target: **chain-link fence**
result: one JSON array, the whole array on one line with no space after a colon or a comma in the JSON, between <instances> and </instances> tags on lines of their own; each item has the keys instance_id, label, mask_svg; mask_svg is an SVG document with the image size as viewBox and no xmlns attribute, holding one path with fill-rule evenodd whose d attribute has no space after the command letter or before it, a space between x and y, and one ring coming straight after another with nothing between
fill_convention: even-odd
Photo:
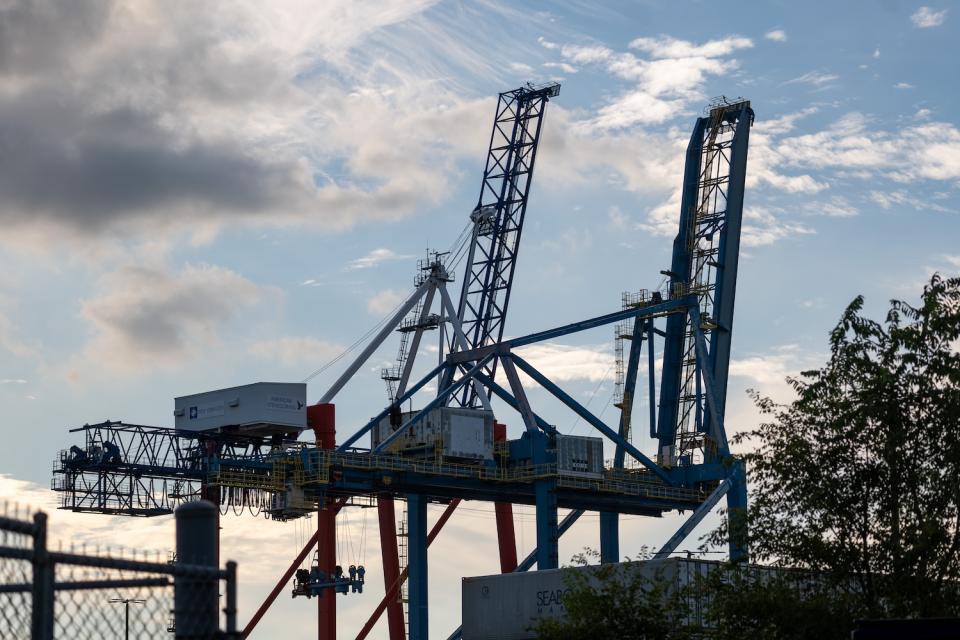
<instances>
[{"instance_id":1,"label":"chain-link fence","mask_svg":"<svg viewBox=\"0 0 960 640\"><path fill-rule=\"evenodd\" d=\"M192 503L177 510L177 561L163 562L141 558L131 554L49 551L46 544L47 516L38 512L30 519L0 515L0 639L25 640L132 638L140 639L171 638L187 640L240 638L236 628L236 563L228 562L223 570L217 566L216 511L212 504Z\"/></svg>"}]
</instances>

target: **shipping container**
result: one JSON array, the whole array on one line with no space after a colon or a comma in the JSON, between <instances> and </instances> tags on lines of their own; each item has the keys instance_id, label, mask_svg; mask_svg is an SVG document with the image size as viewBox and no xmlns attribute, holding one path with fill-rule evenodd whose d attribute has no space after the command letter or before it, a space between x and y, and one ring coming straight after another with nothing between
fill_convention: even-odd
<instances>
[{"instance_id":1,"label":"shipping container","mask_svg":"<svg viewBox=\"0 0 960 640\"><path fill-rule=\"evenodd\" d=\"M578 436L568 436L557 434L556 439L556 449L558 473L562 475L579 476L601 479L604 470L603 443L602 438Z\"/></svg>"},{"instance_id":2,"label":"shipping container","mask_svg":"<svg viewBox=\"0 0 960 640\"><path fill-rule=\"evenodd\" d=\"M531 640L537 636L532 630L538 621L548 618L563 618L566 614L564 599L570 587L568 573L573 572L594 572L600 567L590 566L462 578L462 593L463 640ZM624 562L616 566L618 571L636 571L645 579L663 580L674 588L696 583L696 575L706 575L711 567L721 566L721 563L695 559L671 558L664 560L651 560L643 562ZM691 603L691 613L697 617L702 610L699 602Z\"/></svg>"},{"instance_id":3,"label":"shipping container","mask_svg":"<svg viewBox=\"0 0 960 640\"><path fill-rule=\"evenodd\" d=\"M302 383L286 383L261 382L252 384L185 396L175 398L175 429L192 432L227 431L245 435L262 436L277 435L296 436L306 428L306 385Z\"/></svg>"},{"instance_id":4,"label":"shipping container","mask_svg":"<svg viewBox=\"0 0 960 640\"><path fill-rule=\"evenodd\" d=\"M570 572L589 573L599 571L601 566L590 566L462 578L462 640L531 640L537 637L532 628L541 620L551 618L559 619L566 615L565 598L570 588ZM678 589L689 587L684 594L687 606L686 618L679 621L680 625L701 627L708 622L705 613L709 605L710 591L702 588L698 577L705 577L716 568L726 566L723 562L689 558L669 558L665 559L602 565L622 574L612 579L625 581L632 579L655 580L666 586L666 595L675 594ZM763 580L787 573L780 569L755 565L747 565L743 567L754 579ZM802 588L808 578L794 572L789 573L798 575L797 587Z\"/></svg>"},{"instance_id":5,"label":"shipping container","mask_svg":"<svg viewBox=\"0 0 960 640\"><path fill-rule=\"evenodd\" d=\"M432 457L438 453L444 457L465 460L484 461L493 459L493 413L484 410L449 407L439 407L430 411L416 424L407 429L386 447L386 451L395 453L404 452L411 453L418 452ZM372 430L372 446L375 448L419 412L404 412L399 417L399 424L394 424L388 415Z\"/></svg>"}]
</instances>

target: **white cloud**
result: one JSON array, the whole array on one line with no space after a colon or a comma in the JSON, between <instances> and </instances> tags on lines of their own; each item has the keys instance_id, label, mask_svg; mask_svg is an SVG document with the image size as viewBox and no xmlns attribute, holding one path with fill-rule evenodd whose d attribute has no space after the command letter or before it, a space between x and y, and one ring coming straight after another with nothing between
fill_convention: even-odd
<instances>
[{"instance_id":1,"label":"white cloud","mask_svg":"<svg viewBox=\"0 0 960 640\"><path fill-rule=\"evenodd\" d=\"M873 190L869 193L869 199L884 209L888 209L895 205L903 205L909 202L906 192L899 190L888 192Z\"/></svg>"},{"instance_id":2,"label":"white cloud","mask_svg":"<svg viewBox=\"0 0 960 640\"><path fill-rule=\"evenodd\" d=\"M376 293L367 301L367 309L369 313L379 316L384 316L392 311L413 292L390 289L386 289Z\"/></svg>"},{"instance_id":3,"label":"white cloud","mask_svg":"<svg viewBox=\"0 0 960 640\"><path fill-rule=\"evenodd\" d=\"M764 36L767 39L777 42L783 42L787 41L787 36L785 31L781 29L775 29L767 32Z\"/></svg>"},{"instance_id":4,"label":"white cloud","mask_svg":"<svg viewBox=\"0 0 960 640\"><path fill-rule=\"evenodd\" d=\"M904 82L899 82L895 84L894 83L893 88L904 90L902 89L911 89L915 87L911 84Z\"/></svg>"},{"instance_id":5,"label":"white cloud","mask_svg":"<svg viewBox=\"0 0 960 640\"><path fill-rule=\"evenodd\" d=\"M15 378L9 378L5 379L0 379L0 385L15 384L26 384L29 382L25 379Z\"/></svg>"},{"instance_id":6,"label":"white cloud","mask_svg":"<svg viewBox=\"0 0 960 640\"><path fill-rule=\"evenodd\" d=\"M880 48L876 48L873 53L872 56L875 60L876 59L880 58L881 54Z\"/></svg>"},{"instance_id":7,"label":"white cloud","mask_svg":"<svg viewBox=\"0 0 960 640\"><path fill-rule=\"evenodd\" d=\"M887 132L871 126L867 116L855 112L847 114L822 131L780 140L779 144L785 152L776 160L784 166L789 166L824 169L829 167L849 169L866 168L886 170L889 177L897 181L906 182L923 179L942 180L953 180L960 177L960 130L950 123L930 123L907 127L895 132Z\"/></svg>"},{"instance_id":8,"label":"white cloud","mask_svg":"<svg viewBox=\"0 0 960 640\"><path fill-rule=\"evenodd\" d=\"M91 363L132 372L146 373L159 366L171 367L182 366L200 357L219 344L221 334L242 310L258 303L272 292L225 268L207 265L195 266L188 265L176 274L161 269L136 266L126 267L101 277L99 288L101 292L81 302L81 316L93 329L93 338L72 364L75 370L88 370Z\"/></svg>"},{"instance_id":9,"label":"white cloud","mask_svg":"<svg viewBox=\"0 0 960 640\"><path fill-rule=\"evenodd\" d=\"M826 72L812 71L787 81L783 84L809 84L819 88L829 84L838 79L840 75Z\"/></svg>"},{"instance_id":10,"label":"white cloud","mask_svg":"<svg viewBox=\"0 0 960 640\"><path fill-rule=\"evenodd\" d=\"M371 268L376 267L385 262L408 259L412 256L404 255L399 255L390 249L384 248L378 248L371 251L367 254L350 262L344 269L348 271Z\"/></svg>"},{"instance_id":11,"label":"white cloud","mask_svg":"<svg viewBox=\"0 0 960 640\"><path fill-rule=\"evenodd\" d=\"M567 63L561 62L547 62L542 65L544 68L557 69L564 73L573 74L577 72L577 68Z\"/></svg>"},{"instance_id":12,"label":"white cloud","mask_svg":"<svg viewBox=\"0 0 960 640\"><path fill-rule=\"evenodd\" d=\"M249 345L248 350L251 354L264 360L277 361L283 365L290 366L309 364L319 365L339 355L343 350L343 346L310 337L283 337L276 339L258 341Z\"/></svg>"},{"instance_id":13,"label":"white cloud","mask_svg":"<svg viewBox=\"0 0 960 640\"><path fill-rule=\"evenodd\" d=\"M859 214L859 210L845 199L841 196L835 196L824 202L816 202L811 204L811 210L816 213L831 217L852 217Z\"/></svg>"},{"instance_id":14,"label":"white cloud","mask_svg":"<svg viewBox=\"0 0 960 640\"><path fill-rule=\"evenodd\" d=\"M701 45L667 36L662 36L658 38L637 38L630 43L628 47L649 52L655 58L695 58L699 57L712 58L727 56L740 49L750 48L754 45L751 40L747 38L734 36L709 41Z\"/></svg>"},{"instance_id":15,"label":"white cloud","mask_svg":"<svg viewBox=\"0 0 960 640\"><path fill-rule=\"evenodd\" d=\"M938 11L926 6L922 6L911 15L911 20L915 27L920 28L927 28L936 27L942 25L946 18L947 10L945 9Z\"/></svg>"},{"instance_id":16,"label":"white cloud","mask_svg":"<svg viewBox=\"0 0 960 640\"><path fill-rule=\"evenodd\" d=\"M540 45L547 49L558 49L560 45L554 42L549 41L545 39L545 38L541 36L537 40Z\"/></svg>"},{"instance_id":17,"label":"white cloud","mask_svg":"<svg viewBox=\"0 0 960 640\"><path fill-rule=\"evenodd\" d=\"M573 346L547 342L526 346L516 352L553 382L585 381L598 382L605 379L612 379L614 358L612 344ZM527 379L524 384L534 384Z\"/></svg>"},{"instance_id":18,"label":"white cloud","mask_svg":"<svg viewBox=\"0 0 960 640\"><path fill-rule=\"evenodd\" d=\"M534 69L529 64L517 62L513 62L508 65L508 67L513 73L528 75L533 73Z\"/></svg>"},{"instance_id":19,"label":"white cloud","mask_svg":"<svg viewBox=\"0 0 960 640\"><path fill-rule=\"evenodd\" d=\"M814 234L812 229L800 223L783 221L783 212L772 208L755 206L749 206L744 209L743 217L742 244L746 247L756 247L770 245L788 237Z\"/></svg>"},{"instance_id":20,"label":"white cloud","mask_svg":"<svg viewBox=\"0 0 960 640\"><path fill-rule=\"evenodd\" d=\"M604 62L612 58L615 53L607 47L600 45L581 46L579 45L563 45L561 48L561 55L574 63L583 64L590 64Z\"/></svg>"},{"instance_id":21,"label":"white cloud","mask_svg":"<svg viewBox=\"0 0 960 640\"><path fill-rule=\"evenodd\" d=\"M666 36L653 38L636 38L628 47L647 55L640 57L628 52L620 53L600 44L582 45L566 44L559 48L560 55L569 63L581 65L598 65L614 76L633 83L633 87L612 99L598 111L596 117L580 124L599 130L622 129L632 127L642 122L653 124L666 121L693 101L703 100L702 88L707 76L728 74L738 67L738 62L728 57L738 50L753 47L753 42L747 38L732 36L699 44Z\"/></svg>"}]
</instances>

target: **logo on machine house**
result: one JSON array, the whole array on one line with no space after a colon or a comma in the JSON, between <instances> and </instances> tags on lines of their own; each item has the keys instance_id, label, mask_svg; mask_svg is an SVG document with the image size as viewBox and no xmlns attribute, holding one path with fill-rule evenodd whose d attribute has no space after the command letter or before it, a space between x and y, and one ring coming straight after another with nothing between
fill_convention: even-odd
<instances>
[{"instance_id":1,"label":"logo on machine house","mask_svg":"<svg viewBox=\"0 0 960 640\"><path fill-rule=\"evenodd\" d=\"M289 411L300 411L306 404L300 400L286 396L274 395L270 395L267 400L266 406L271 409L277 409Z\"/></svg>"},{"instance_id":2,"label":"logo on machine house","mask_svg":"<svg viewBox=\"0 0 960 640\"><path fill-rule=\"evenodd\" d=\"M212 404L190 406L188 412L188 419L193 420L209 418L223 416L225 413L225 404L222 402L210 403Z\"/></svg>"}]
</instances>

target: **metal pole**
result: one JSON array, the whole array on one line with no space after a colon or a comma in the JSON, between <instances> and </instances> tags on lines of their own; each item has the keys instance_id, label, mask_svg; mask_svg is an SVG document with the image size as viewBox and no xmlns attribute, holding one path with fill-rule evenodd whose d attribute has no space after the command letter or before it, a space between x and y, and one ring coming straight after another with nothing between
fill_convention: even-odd
<instances>
[{"instance_id":1,"label":"metal pole","mask_svg":"<svg viewBox=\"0 0 960 640\"><path fill-rule=\"evenodd\" d=\"M39 512L34 515L33 547L34 545L33 570L32 618L32 639L37 640L52 640L53 636L54 600L54 565L50 562L47 547L47 514Z\"/></svg>"},{"instance_id":2,"label":"metal pole","mask_svg":"<svg viewBox=\"0 0 960 640\"><path fill-rule=\"evenodd\" d=\"M133 598L112 598L107 601L113 603L122 603L125 608L125 639L129 640L129 608L130 604L144 604L146 600Z\"/></svg>"},{"instance_id":3,"label":"metal pole","mask_svg":"<svg viewBox=\"0 0 960 640\"><path fill-rule=\"evenodd\" d=\"M211 637L218 633L219 621L218 609L219 587L217 578L183 575L176 573L174 579L174 622L177 640ZM177 564L207 566L216 569L218 565L217 542L217 507L208 500L183 503L175 510Z\"/></svg>"},{"instance_id":4,"label":"metal pole","mask_svg":"<svg viewBox=\"0 0 960 640\"><path fill-rule=\"evenodd\" d=\"M237 607L237 563L229 560L226 564L227 575L226 586L226 605L224 609L226 620L226 630L230 638L234 638L237 631L237 623L236 619Z\"/></svg>"}]
</instances>

